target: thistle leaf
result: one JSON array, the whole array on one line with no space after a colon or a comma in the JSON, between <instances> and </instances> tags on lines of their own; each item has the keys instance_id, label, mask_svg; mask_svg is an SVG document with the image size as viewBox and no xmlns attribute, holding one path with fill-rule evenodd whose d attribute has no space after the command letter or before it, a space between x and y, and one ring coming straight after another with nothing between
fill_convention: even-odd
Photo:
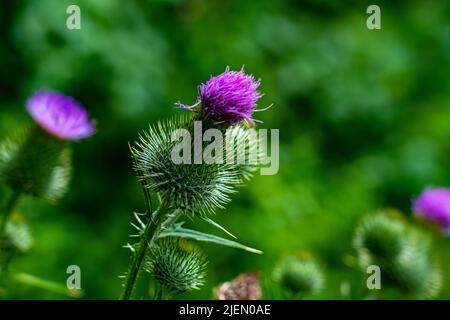
<instances>
[{"instance_id":1,"label":"thistle leaf","mask_svg":"<svg viewBox=\"0 0 450 320\"><path fill-rule=\"evenodd\" d=\"M221 230L227 234L228 235L235 239L237 239L237 237L235 236L230 232L222 226L213 220L208 217L204 216L201 216L201 219L215 227Z\"/></svg>"},{"instance_id":2,"label":"thistle leaf","mask_svg":"<svg viewBox=\"0 0 450 320\"><path fill-rule=\"evenodd\" d=\"M240 244L240 243L213 235L193 230L181 227L180 223L166 230L159 235L159 238L168 237L175 237L190 238L199 241L216 243L225 246L241 249L250 252L258 254L262 254L262 251Z\"/></svg>"}]
</instances>

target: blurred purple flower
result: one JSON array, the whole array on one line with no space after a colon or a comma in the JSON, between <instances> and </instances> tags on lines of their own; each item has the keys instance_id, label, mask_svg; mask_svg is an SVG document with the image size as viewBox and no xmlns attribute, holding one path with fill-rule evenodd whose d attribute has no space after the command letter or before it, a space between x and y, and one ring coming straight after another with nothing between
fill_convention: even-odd
<instances>
[{"instance_id":1,"label":"blurred purple flower","mask_svg":"<svg viewBox=\"0 0 450 320\"><path fill-rule=\"evenodd\" d=\"M223 73L210 79L206 84L202 84L199 88L199 95L197 103L193 106L188 106L180 103L176 103L181 107L191 110L200 104L205 114L211 119L218 123L224 123L229 125L244 121L254 123L252 116L253 112L262 110L255 110L257 100L263 96L257 90L260 84L260 80L255 80L254 76L245 74L243 68L239 71L231 71L228 66Z\"/></svg>"},{"instance_id":2,"label":"blurred purple flower","mask_svg":"<svg viewBox=\"0 0 450 320\"><path fill-rule=\"evenodd\" d=\"M68 140L77 140L91 136L95 133L95 127L92 121L90 120L86 111L76 100L71 97L65 96L57 92L47 91L41 91L36 93L27 101L26 106L27 110L37 123L45 130L51 134L61 139Z\"/></svg>"},{"instance_id":3,"label":"blurred purple flower","mask_svg":"<svg viewBox=\"0 0 450 320\"><path fill-rule=\"evenodd\" d=\"M413 209L414 213L423 217L439 225L446 234L450 236L450 189L442 188L427 188L419 197L414 200L413 205Z\"/></svg>"}]
</instances>

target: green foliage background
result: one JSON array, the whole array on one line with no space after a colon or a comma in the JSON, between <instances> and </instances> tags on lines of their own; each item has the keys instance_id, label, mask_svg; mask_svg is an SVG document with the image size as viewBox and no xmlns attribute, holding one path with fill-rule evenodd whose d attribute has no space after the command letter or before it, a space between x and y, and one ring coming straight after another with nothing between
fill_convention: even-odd
<instances>
[{"instance_id":1,"label":"green foliage background","mask_svg":"<svg viewBox=\"0 0 450 320\"><path fill-rule=\"evenodd\" d=\"M180 0L136 1L103 0L93 1L52 0L32 1L8 1L0 3L0 137L6 136L31 121L24 108L25 99L38 89L55 89L74 96L85 105L98 124L98 135L74 146L74 175L70 191L57 207L32 198L24 198L18 209L31 222L36 244L30 253L14 260L13 269L65 283L67 266L74 264L81 266L83 288L87 299L114 299L119 296L122 281L117 277L127 269L130 253L122 247L131 231L132 210L143 211L143 199L132 169L128 146L148 124L182 111L174 110L174 102L180 100L189 104L195 101L198 84L223 71L227 65L237 70L244 64L247 71L262 79L261 91L265 93L260 106L275 105L269 111L257 114L264 128L280 128L280 172L272 176L257 176L236 194L226 210L217 212L216 220L237 235L240 241L264 251L262 256L213 245L201 246L210 258L209 271L203 290L185 294L181 298L211 298L213 287L244 272L257 271L270 275L278 260L288 254L309 254L319 261L325 273L325 290L315 298L364 298L359 289L365 285L365 277L346 265L346 256L353 254L351 239L355 225L362 215L382 207L395 207L410 215L411 199L428 185L450 186L450 5L448 1L377 1L382 13L382 30L367 30L366 25L368 1L283 0L233 1ZM443 268L444 286L439 298L450 298L450 239L439 239L434 246ZM10 294L14 298L66 298L60 295L26 286L15 286ZM66 6L76 3L81 7L82 30L66 29ZM212 231L203 221L191 221L198 229ZM4 204L10 191L3 188L0 192L0 205ZM340 289L342 283L351 287L350 295L342 296ZM136 296L146 297L146 284L144 279Z\"/></svg>"}]
</instances>

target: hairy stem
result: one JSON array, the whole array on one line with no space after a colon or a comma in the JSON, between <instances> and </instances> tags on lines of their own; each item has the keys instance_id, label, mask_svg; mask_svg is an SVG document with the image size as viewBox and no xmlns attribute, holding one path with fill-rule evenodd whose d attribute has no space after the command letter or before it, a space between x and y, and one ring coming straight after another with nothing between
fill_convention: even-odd
<instances>
[{"instance_id":1,"label":"hairy stem","mask_svg":"<svg viewBox=\"0 0 450 320\"><path fill-rule=\"evenodd\" d=\"M167 209L163 202L153 216L150 211L148 211L151 216L141 236L140 240L139 245L133 256L130 268L127 275L126 280L125 287L123 292L120 298L122 300L129 300L130 298L143 263L148 249L152 244L154 240L156 234L159 228L161 218L164 214Z\"/></svg>"},{"instance_id":2,"label":"hairy stem","mask_svg":"<svg viewBox=\"0 0 450 320\"><path fill-rule=\"evenodd\" d=\"M181 214L182 210L178 209L174 210L170 215L164 216L168 209L163 202L156 212L153 218L149 220L142 234L137 251L135 253L126 279L125 288L120 298L122 300L129 300L134 289L136 281L141 270L143 263L148 251L152 246L159 234L171 226ZM165 216L165 220L161 221Z\"/></svg>"},{"instance_id":3,"label":"hairy stem","mask_svg":"<svg viewBox=\"0 0 450 320\"><path fill-rule=\"evenodd\" d=\"M14 191L9 200L5 209L4 214L1 219L0 224L0 236L4 235L7 223L17 203L20 197L21 193L20 191Z\"/></svg>"}]
</instances>

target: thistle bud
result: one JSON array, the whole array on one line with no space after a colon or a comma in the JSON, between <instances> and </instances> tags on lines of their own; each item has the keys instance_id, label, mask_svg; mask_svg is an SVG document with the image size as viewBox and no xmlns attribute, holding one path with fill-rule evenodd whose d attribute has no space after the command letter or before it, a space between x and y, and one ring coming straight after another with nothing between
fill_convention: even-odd
<instances>
[{"instance_id":1,"label":"thistle bud","mask_svg":"<svg viewBox=\"0 0 450 320\"><path fill-rule=\"evenodd\" d=\"M303 260L296 257L287 257L281 261L274 271L274 280L286 291L293 297L298 298L308 295L319 293L322 289L324 284L324 276L317 263L311 260Z\"/></svg>"},{"instance_id":2,"label":"thistle bud","mask_svg":"<svg viewBox=\"0 0 450 320\"><path fill-rule=\"evenodd\" d=\"M176 146L180 143L177 139L173 139L174 132L179 129L186 130L190 138L195 136L194 131L194 123L191 119L175 118L171 120L160 122L157 126L153 126L140 137L140 141L131 149L134 159L135 169L141 182L148 188L160 194L162 198L176 207L193 214L211 214L218 208L222 208L230 201L229 194L235 191L235 187L241 184L242 180L251 176L252 168L233 162L225 161L208 163L204 161L195 164L195 145L194 138L187 143L187 150L182 151L189 153L191 161L179 163L175 162L172 157ZM231 137L240 143L245 136L245 129L230 132ZM226 157L227 152L235 152L241 145L233 144L232 149L228 150L222 145L223 156ZM203 144L200 144L200 149L203 150Z\"/></svg>"},{"instance_id":3,"label":"thistle bud","mask_svg":"<svg viewBox=\"0 0 450 320\"><path fill-rule=\"evenodd\" d=\"M365 217L356 230L353 243L358 255L359 266L365 271L369 265L377 265L381 271L382 283L403 293L412 298L432 298L439 292L441 285L441 277L440 270L433 258L431 252L431 241L426 235L399 219L394 218L383 212L380 212L372 216Z\"/></svg>"},{"instance_id":4,"label":"thistle bud","mask_svg":"<svg viewBox=\"0 0 450 320\"><path fill-rule=\"evenodd\" d=\"M151 273L160 284L164 288L175 294L200 288L204 283L207 262L205 257L201 251L189 243L175 239L168 238L159 241L149 254L145 269Z\"/></svg>"},{"instance_id":5,"label":"thistle bud","mask_svg":"<svg viewBox=\"0 0 450 320\"><path fill-rule=\"evenodd\" d=\"M46 132L36 127L30 127L25 129L15 136L4 141L0 145L0 182L5 184L14 190L51 201L57 200L63 196L66 191L71 175L71 154L70 149L66 141L55 139Z\"/></svg>"},{"instance_id":6,"label":"thistle bud","mask_svg":"<svg viewBox=\"0 0 450 320\"><path fill-rule=\"evenodd\" d=\"M431 244L430 239L418 233L414 241L417 245L410 245L387 268L385 266L387 282L394 286L402 292L411 298L422 299L428 299L433 298L439 294L442 286L442 276L441 269L431 255Z\"/></svg>"},{"instance_id":7,"label":"thistle bud","mask_svg":"<svg viewBox=\"0 0 450 320\"><path fill-rule=\"evenodd\" d=\"M377 261L384 260L388 261L400 255L406 246L407 245L405 235L406 231L406 227L399 219L393 219L382 213L380 213L362 220L356 229L353 242L354 246L358 252L359 258L363 260L363 264L369 265Z\"/></svg>"},{"instance_id":8,"label":"thistle bud","mask_svg":"<svg viewBox=\"0 0 450 320\"><path fill-rule=\"evenodd\" d=\"M26 108L37 124L24 130L19 134L0 143L0 181L20 193L25 193L52 201L59 199L66 192L71 172L71 159L68 141L81 139L92 135L95 130L93 125L83 107L76 102L73 98L67 97L55 92L42 91L35 94L27 101Z\"/></svg>"}]
</instances>

